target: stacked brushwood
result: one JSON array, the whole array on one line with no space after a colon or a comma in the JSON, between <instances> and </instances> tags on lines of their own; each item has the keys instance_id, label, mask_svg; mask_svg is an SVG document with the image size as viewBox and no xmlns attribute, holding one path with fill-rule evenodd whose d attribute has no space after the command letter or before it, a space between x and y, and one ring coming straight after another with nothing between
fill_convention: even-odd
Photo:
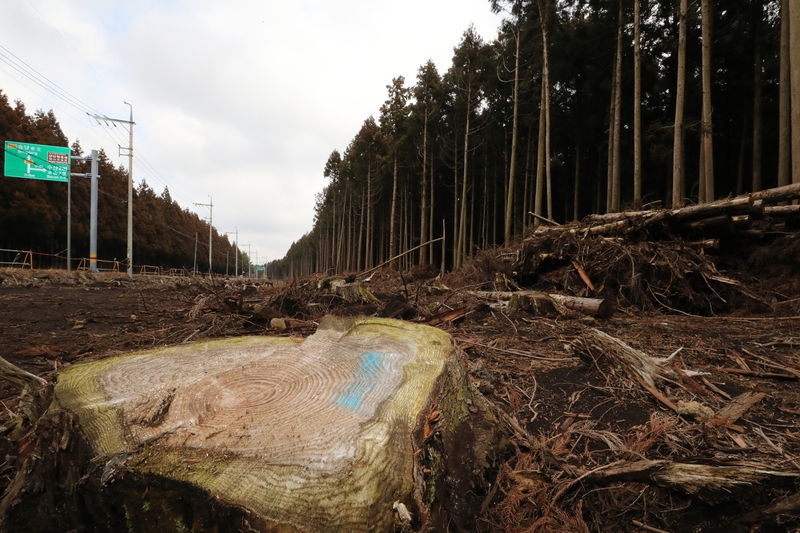
<instances>
[{"instance_id":1,"label":"stacked brushwood","mask_svg":"<svg viewBox=\"0 0 800 533\"><path fill-rule=\"evenodd\" d=\"M800 206L791 202L800 198L800 183L724 199L709 203L672 209L657 209L590 215L581 221L563 225L543 223L526 238L513 268L519 283L537 290L608 299L622 305L628 304L645 309L657 309L709 314L745 307L755 311L769 310L776 302L774 295L763 291L755 281L747 277L747 268L726 272L726 261L737 255L740 261L745 248L752 245L763 246L787 236L798 237L794 229L800 226Z\"/></svg>"}]
</instances>

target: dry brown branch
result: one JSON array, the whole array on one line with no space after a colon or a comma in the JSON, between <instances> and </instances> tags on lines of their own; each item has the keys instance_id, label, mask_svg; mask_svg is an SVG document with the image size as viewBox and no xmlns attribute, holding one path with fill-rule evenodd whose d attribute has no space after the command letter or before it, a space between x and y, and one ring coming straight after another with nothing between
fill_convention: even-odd
<instances>
[{"instance_id":1,"label":"dry brown branch","mask_svg":"<svg viewBox=\"0 0 800 533\"><path fill-rule=\"evenodd\" d=\"M656 388L655 381L663 378L663 370L654 359L639 351L632 348L620 340L615 338L596 329L591 329L581 338L575 340L572 345L577 354L585 359L592 361L604 356L610 358L615 365L621 366L628 376L637 382L652 394L658 400L663 404L674 411L678 412L678 407L660 391Z\"/></svg>"},{"instance_id":2,"label":"dry brown branch","mask_svg":"<svg viewBox=\"0 0 800 533\"><path fill-rule=\"evenodd\" d=\"M13 383L20 388L22 388L31 383L36 383L42 385L46 384L47 381L20 368L0 357L0 377Z\"/></svg>"},{"instance_id":3,"label":"dry brown branch","mask_svg":"<svg viewBox=\"0 0 800 533\"><path fill-rule=\"evenodd\" d=\"M790 517L796 517L800 512L800 493L796 493L773 503L750 512L740 519L742 522L751 523L767 523L777 521L781 516Z\"/></svg>"},{"instance_id":4,"label":"dry brown branch","mask_svg":"<svg viewBox=\"0 0 800 533\"><path fill-rule=\"evenodd\" d=\"M731 425L737 421L745 412L758 403L767 395L763 393L756 393L749 391L738 396L717 412L715 416L707 421L711 425Z\"/></svg>"},{"instance_id":5,"label":"dry brown branch","mask_svg":"<svg viewBox=\"0 0 800 533\"><path fill-rule=\"evenodd\" d=\"M755 371L746 369L742 369L723 367L719 367L717 370L724 372L756 377L776 379L795 380L800 379L800 376L793 374L783 374Z\"/></svg>"},{"instance_id":6,"label":"dry brown branch","mask_svg":"<svg viewBox=\"0 0 800 533\"><path fill-rule=\"evenodd\" d=\"M661 529L646 525L643 523L637 520L632 520L631 523L643 529L652 533L670 533L666 531Z\"/></svg>"}]
</instances>

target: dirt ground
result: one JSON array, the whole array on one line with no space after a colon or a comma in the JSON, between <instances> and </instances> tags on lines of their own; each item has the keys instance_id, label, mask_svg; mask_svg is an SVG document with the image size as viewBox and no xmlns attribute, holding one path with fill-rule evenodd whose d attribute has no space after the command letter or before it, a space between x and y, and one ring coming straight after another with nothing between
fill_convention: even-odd
<instances>
[{"instance_id":1,"label":"dirt ground","mask_svg":"<svg viewBox=\"0 0 800 533\"><path fill-rule=\"evenodd\" d=\"M280 285L240 279L133 278L116 275L12 270L0 270L0 357L48 381L59 367L145 348L237 335L310 335L323 315L378 315L429 323L449 332L468 363L472 382L491 403L506 436L480 493L484 506L475 512L477 531L672 531L800 531L798 496L800 468L800 269L765 256L761 263L742 263L741 254L719 254L713 261L637 244L637 255L628 248L627 269L659 263L652 254L662 254L670 267L683 270L663 285L664 270L637 271L651 282L614 282L627 276L613 251L593 250L594 257L609 257L602 266L584 247L547 265L538 246L486 252L459 271L440 278L434 269L418 267L400 273L389 268L372 273L356 298L320 277ZM617 310L610 319L601 319L555 306L555 310L517 309L475 291L531 289L609 298ZM19 388L10 382L0 382L1 490L17 472L20 434L30 430L19 420ZM653 389L678 408L671 408L603 349L593 349L597 330L652 358L668 358ZM710 468L713 487L692 477L685 468ZM741 413L724 410L746 394L754 400ZM581 270L604 284L590 292L581 278ZM713 264L716 274L703 272L704 264ZM567 250L570 243L558 243L550 249ZM687 258L698 263L691 267L679 264Z\"/></svg>"}]
</instances>

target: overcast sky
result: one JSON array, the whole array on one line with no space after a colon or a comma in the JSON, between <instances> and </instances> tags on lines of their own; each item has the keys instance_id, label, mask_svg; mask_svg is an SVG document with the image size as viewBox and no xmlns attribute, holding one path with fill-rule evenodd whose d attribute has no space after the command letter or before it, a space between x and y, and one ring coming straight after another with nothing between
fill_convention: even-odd
<instances>
[{"instance_id":1,"label":"overcast sky","mask_svg":"<svg viewBox=\"0 0 800 533\"><path fill-rule=\"evenodd\" d=\"M127 146L127 126L98 123L86 112L127 120L132 103L134 116L134 182L144 179L159 194L168 186L174 200L207 219L210 210L194 203L213 204L213 226L222 233L238 230L240 247L246 251L249 241L253 262L283 258L290 244L312 228L314 197L326 184L321 172L332 149L343 151L369 115L377 117L392 78L401 75L413 86L419 66L432 59L442 75L449 68L454 49L471 22L486 41L494 40L501 19L490 11L489 0L213 0L135 0L4 0L0 12L0 87L11 101L22 99L30 114L37 109L53 110L71 143L78 138L85 151L103 148L116 163L127 168L127 157L118 157L118 145Z\"/></svg>"}]
</instances>

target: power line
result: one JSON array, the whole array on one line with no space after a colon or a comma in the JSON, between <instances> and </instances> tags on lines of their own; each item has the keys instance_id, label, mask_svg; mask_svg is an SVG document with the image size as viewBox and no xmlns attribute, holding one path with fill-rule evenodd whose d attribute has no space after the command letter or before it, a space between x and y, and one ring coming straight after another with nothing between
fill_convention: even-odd
<instances>
[{"instance_id":1,"label":"power line","mask_svg":"<svg viewBox=\"0 0 800 533\"><path fill-rule=\"evenodd\" d=\"M80 111L92 108L75 97L19 58L0 44L0 49L5 50L8 55L0 52L0 61L2 61L24 76L26 76L39 85L57 96ZM13 57L16 61L9 59L8 54ZM19 65L20 62L24 67Z\"/></svg>"},{"instance_id":2,"label":"power line","mask_svg":"<svg viewBox=\"0 0 800 533\"><path fill-rule=\"evenodd\" d=\"M90 114L99 114L95 109L59 86L5 47L0 44L0 49L5 50L8 55L0 53L0 60L37 85L79 111ZM170 190L171 195L178 197L189 203L194 203L193 199L170 184L144 156L140 149L134 156L138 163L142 163L143 174L153 181L161 183ZM120 133L114 128L98 120L97 124L101 127L102 136L120 146L128 142L120 138ZM83 122L59 106L55 104L23 82L19 81L26 88L78 123ZM112 87L99 75L97 76L113 91ZM76 53L85 63L91 67L76 51ZM0 68L4 72L14 77L5 70ZM59 33L62 39L67 40Z\"/></svg>"},{"instance_id":3,"label":"power line","mask_svg":"<svg viewBox=\"0 0 800 533\"><path fill-rule=\"evenodd\" d=\"M88 67L100 80L102 80L122 101L123 97L117 93L110 85L91 65L71 44L51 22L47 18L44 14L40 11L28 0L26 1L59 36Z\"/></svg>"}]
</instances>

